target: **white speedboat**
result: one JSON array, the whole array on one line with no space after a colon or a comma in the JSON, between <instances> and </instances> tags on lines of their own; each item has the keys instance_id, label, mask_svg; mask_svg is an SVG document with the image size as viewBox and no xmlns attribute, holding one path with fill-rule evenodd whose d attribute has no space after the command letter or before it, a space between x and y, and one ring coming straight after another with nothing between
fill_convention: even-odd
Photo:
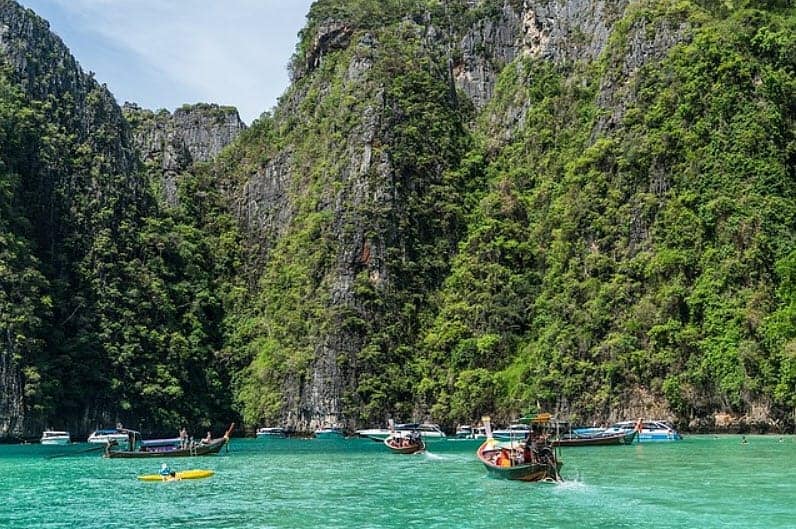
<instances>
[{"instance_id":1,"label":"white speedboat","mask_svg":"<svg viewBox=\"0 0 796 529\"><path fill-rule=\"evenodd\" d=\"M257 430L256 435L256 439L263 439L286 438L286 430L281 427L262 427Z\"/></svg>"},{"instance_id":2,"label":"white speedboat","mask_svg":"<svg viewBox=\"0 0 796 529\"><path fill-rule=\"evenodd\" d=\"M110 429L100 429L95 431L88 437L87 442L97 444L107 444L114 441L120 445L126 446L128 442L128 434L112 428Z\"/></svg>"},{"instance_id":3,"label":"white speedboat","mask_svg":"<svg viewBox=\"0 0 796 529\"><path fill-rule=\"evenodd\" d=\"M454 439L486 439L486 433L484 427L475 427L468 425L461 425L457 427Z\"/></svg>"},{"instance_id":4,"label":"white speedboat","mask_svg":"<svg viewBox=\"0 0 796 529\"><path fill-rule=\"evenodd\" d=\"M315 438L322 439L340 439L344 438L344 434L342 426L329 426L327 427L320 428L314 431Z\"/></svg>"},{"instance_id":5,"label":"white speedboat","mask_svg":"<svg viewBox=\"0 0 796 529\"><path fill-rule=\"evenodd\" d=\"M643 420L638 431L638 442L669 441L681 440L682 436L677 430L666 421L652 420ZM604 430L605 434L624 432L630 432L638 427L638 421L623 421L614 424Z\"/></svg>"},{"instance_id":6,"label":"white speedboat","mask_svg":"<svg viewBox=\"0 0 796 529\"><path fill-rule=\"evenodd\" d=\"M495 440L502 441L519 441L525 439L530 431L530 426L527 424L512 424L507 428L496 430L492 433Z\"/></svg>"},{"instance_id":7,"label":"white speedboat","mask_svg":"<svg viewBox=\"0 0 796 529\"><path fill-rule=\"evenodd\" d=\"M413 432L418 432L424 441L443 440L447 438L445 434L438 425L431 423L404 423L395 425L394 430L388 429L374 429L356 430L358 436L368 438L381 443L391 435L395 434L398 436L408 436Z\"/></svg>"},{"instance_id":8,"label":"white speedboat","mask_svg":"<svg viewBox=\"0 0 796 529\"><path fill-rule=\"evenodd\" d=\"M45 430L43 433L40 441L42 445L65 445L70 444L71 440L69 432L65 431Z\"/></svg>"}]
</instances>

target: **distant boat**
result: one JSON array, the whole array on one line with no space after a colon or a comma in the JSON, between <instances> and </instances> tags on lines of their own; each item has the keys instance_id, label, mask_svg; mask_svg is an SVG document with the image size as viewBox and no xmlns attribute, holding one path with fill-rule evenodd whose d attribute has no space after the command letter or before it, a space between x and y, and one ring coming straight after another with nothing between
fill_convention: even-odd
<instances>
[{"instance_id":1,"label":"distant boat","mask_svg":"<svg viewBox=\"0 0 796 529\"><path fill-rule=\"evenodd\" d=\"M594 446L617 445L628 445L632 444L638 432L635 429L629 432L618 432L614 433L608 432L601 432L590 435L580 435L573 433L562 435L550 442L552 446Z\"/></svg>"},{"instance_id":2,"label":"distant boat","mask_svg":"<svg viewBox=\"0 0 796 529\"><path fill-rule=\"evenodd\" d=\"M549 444L550 414L539 414L525 419L530 424L528 437L524 440L500 441L491 436L491 430L487 424L487 439L477 450L476 455L486 469L489 476L501 479L535 482L542 481L561 481L560 470L562 464L558 458L555 448Z\"/></svg>"},{"instance_id":3,"label":"distant boat","mask_svg":"<svg viewBox=\"0 0 796 529\"><path fill-rule=\"evenodd\" d=\"M42 445L66 445L71 443L70 433L66 431L45 430L42 435L40 441Z\"/></svg>"},{"instance_id":4,"label":"distant boat","mask_svg":"<svg viewBox=\"0 0 796 529\"><path fill-rule=\"evenodd\" d=\"M206 442L192 443L188 446L181 446L178 438L147 440L143 440L138 443L138 447L128 446L127 450L118 449L118 445L112 442L107 445L104 456L108 458L142 458L185 457L199 456L217 454L227 443L234 426L234 422L222 437ZM128 429L129 434L135 439L140 433Z\"/></svg>"},{"instance_id":5,"label":"distant boat","mask_svg":"<svg viewBox=\"0 0 796 529\"><path fill-rule=\"evenodd\" d=\"M114 441L120 445L126 445L128 441L128 434L125 432L115 428L110 428L108 429L100 429L91 433L87 440L88 443L105 444Z\"/></svg>"},{"instance_id":6,"label":"distant boat","mask_svg":"<svg viewBox=\"0 0 796 529\"><path fill-rule=\"evenodd\" d=\"M486 437L485 428L481 427L475 427L468 425L461 425L457 427L453 440L454 439L485 439Z\"/></svg>"},{"instance_id":7,"label":"distant boat","mask_svg":"<svg viewBox=\"0 0 796 529\"><path fill-rule=\"evenodd\" d=\"M425 449L425 444L421 436L418 432L414 432L408 435L397 433L388 437L384 441L384 443L392 452L402 454L412 454L421 451Z\"/></svg>"},{"instance_id":8,"label":"distant boat","mask_svg":"<svg viewBox=\"0 0 796 529\"><path fill-rule=\"evenodd\" d=\"M527 436L531 429L529 425L525 424L512 424L507 428L493 431L493 437L497 440L501 441L522 440Z\"/></svg>"},{"instance_id":9,"label":"distant boat","mask_svg":"<svg viewBox=\"0 0 796 529\"><path fill-rule=\"evenodd\" d=\"M574 428L570 431L575 434L581 436L588 436L604 432L606 428L604 427L583 427L581 428Z\"/></svg>"},{"instance_id":10,"label":"distant boat","mask_svg":"<svg viewBox=\"0 0 796 529\"><path fill-rule=\"evenodd\" d=\"M256 435L256 439L262 439L285 438L286 436L286 432L284 428L280 427L262 427L257 430Z\"/></svg>"},{"instance_id":11,"label":"distant boat","mask_svg":"<svg viewBox=\"0 0 796 529\"><path fill-rule=\"evenodd\" d=\"M315 430L314 434L315 438L320 439L340 439L344 438L344 433L342 427L338 426L330 426Z\"/></svg>"},{"instance_id":12,"label":"distant boat","mask_svg":"<svg viewBox=\"0 0 796 529\"><path fill-rule=\"evenodd\" d=\"M412 431L417 431L426 442L430 441L445 440L446 435L437 424L430 423L406 423L395 425L393 429L372 429L356 430L357 436L365 437L378 442L382 442L394 433L405 435L409 435Z\"/></svg>"},{"instance_id":13,"label":"distant boat","mask_svg":"<svg viewBox=\"0 0 796 529\"><path fill-rule=\"evenodd\" d=\"M653 442L682 440L682 436L675 428L665 421L655 420L643 420L638 431L638 442ZM614 424L604 430L604 434L624 432L627 433L637 428L638 421L623 421Z\"/></svg>"}]
</instances>

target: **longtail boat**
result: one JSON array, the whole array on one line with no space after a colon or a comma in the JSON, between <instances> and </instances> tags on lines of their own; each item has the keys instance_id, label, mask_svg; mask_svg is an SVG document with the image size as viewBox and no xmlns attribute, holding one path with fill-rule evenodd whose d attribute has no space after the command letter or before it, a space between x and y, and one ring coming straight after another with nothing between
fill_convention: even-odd
<instances>
[{"instance_id":1,"label":"longtail boat","mask_svg":"<svg viewBox=\"0 0 796 529\"><path fill-rule=\"evenodd\" d=\"M425 449L425 443L420 435L412 435L406 436L398 434L396 435L392 435L385 439L384 443L392 452L402 454L412 454L421 451Z\"/></svg>"},{"instance_id":2,"label":"longtail boat","mask_svg":"<svg viewBox=\"0 0 796 529\"><path fill-rule=\"evenodd\" d=\"M537 416L520 419L532 425L528 437L522 440L499 441L494 438L488 420L484 420L487 432L487 439L477 450L476 455L485 467L490 477L502 479L526 481L530 482L545 481L562 481L560 474L561 463L558 459L555 449L549 441L549 435L546 431L550 424L551 414L538 414Z\"/></svg>"},{"instance_id":3,"label":"longtail boat","mask_svg":"<svg viewBox=\"0 0 796 529\"><path fill-rule=\"evenodd\" d=\"M130 442L127 450L113 449L118 446L112 442L106 446L104 457L111 458L152 458L175 457L190 457L216 454L228 443L230 434L234 428L233 422L222 437L206 442L192 443L187 446L182 446L173 443L173 439L165 440L169 443L159 442L150 442L140 441L136 449L135 437L139 432L129 431L134 442Z\"/></svg>"}]
</instances>

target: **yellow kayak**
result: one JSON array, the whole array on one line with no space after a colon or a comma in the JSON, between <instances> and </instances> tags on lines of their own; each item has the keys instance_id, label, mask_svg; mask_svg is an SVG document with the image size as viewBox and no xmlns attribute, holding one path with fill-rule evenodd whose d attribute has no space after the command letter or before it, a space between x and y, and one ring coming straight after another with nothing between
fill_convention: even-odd
<instances>
[{"instance_id":1,"label":"yellow kayak","mask_svg":"<svg viewBox=\"0 0 796 529\"><path fill-rule=\"evenodd\" d=\"M214 475L214 471L210 470L192 469L194 470L189 470L177 472L175 477L168 476L165 478L159 474L138 475L138 479L144 481L169 481L191 479L197 479L206 478Z\"/></svg>"}]
</instances>

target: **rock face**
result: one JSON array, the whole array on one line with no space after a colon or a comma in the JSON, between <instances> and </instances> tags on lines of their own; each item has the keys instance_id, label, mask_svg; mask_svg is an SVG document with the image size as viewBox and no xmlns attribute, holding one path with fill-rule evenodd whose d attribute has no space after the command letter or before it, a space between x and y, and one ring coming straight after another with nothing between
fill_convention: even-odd
<instances>
[{"instance_id":1,"label":"rock face","mask_svg":"<svg viewBox=\"0 0 796 529\"><path fill-rule=\"evenodd\" d=\"M457 87L463 91L479 109L483 108L492 97L497 76L502 68L513 60L521 49L523 31L521 13L516 12L507 1L500 11L499 18L481 20L471 27L459 42L460 59L452 63L452 74Z\"/></svg>"},{"instance_id":2,"label":"rock face","mask_svg":"<svg viewBox=\"0 0 796 529\"><path fill-rule=\"evenodd\" d=\"M457 86L465 92L480 110L491 99L498 73L519 55L525 55L561 64L571 62L596 60L604 50L614 25L625 13L629 0L611 1L573 0L546 2L529 0L516 7L517 3L506 0L494 16L477 20L457 43L460 59L453 63L453 75ZM479 3L471 3L470 10L479 9Z\"/></svg>"},{"instance_id":3,"label":"rock face","mask_svg":"<svg viewBox=\"0 0 796 529\"><path fill-rule=\"evenodd\" d=\"M126 103L123 108L126 117L133 127L134 142L143 162L152 169L162 173L163 202L172 207L177 204L177 181L179 174L190 169L194 163L211 161L246 128L235 108L209 104L186 105L170 113L164 109L156 113L143 109L132 103Z\"/></svg>"},{"instance_id":4,"label":"rock face","mask_svg":"<svg viewBox=\"0 0 796 529\"><path fill-rule=\"evenodd\" d=\"M292 127L293 121L317 119L307 108L319 108L316 98L334 92L340 79L330 78L322 67L324 61L338 61L334 69L341 75L345 93L356 93L364 103L356 107L359 113L336 148L331 177L338 191L325 187L317 201L316 210L329 212L335 220L331 229L335 249L318 288L335 312L354 313L366 321L387 317L366 310L356 285L363 271L380 294L396 289L388 263L396 248L390 247L394 226L380 225L374 216L365 222L362 213L405 206L396 202L398 171L389 154L393 134L389 117L390 103L368 73L386 59L378 30L358 26L353 17L323 20L308 29L305 52L293 60L293 85L274 112L275 127ZM461 20L469 21L464 25L428 13L408 15L399 23L405 35L420 36L422 47L414 54L425 53L432 64L446 65L450 81L469 98L476 110L486 110L494 95L496 82L504 68L512 68L519 57L541 60L562 68L595 63L605 51L617 22L628 16L630 1L607 2L602 0L516 1L467 2ZM331 323L316 337L309 373L288 377L282 384L281 421L297 429L309 430L331 419L341 420L354 387L370 368L357 359L363 347L368 347L369 336L349 331L339 321ZM290 233L300 211L296 199L297 185L314 166L296 159L296 145L288 145L250 175L232 195L237 213L247 229L249 240L260 248L256 271L269 266L269 250ZM640 23L631 31L625 66L617 67L627 79L646 62L660 59L685 34L683 28L662 25L650 28ZM508 142L523 123L529 102L519 100L491 117L498 142ZM610 108L622 108L633 91L616 89L608 77L600 101Z\"/></svg>"},{"instance_id":5,"label":"rock face","mask_svg":"<svg viewBox=\"0 0 796 529\"><path fill-rule=\"evenodd\" d=\"M292 83L272 115L266 115L247 131L235 108L201 104L157 113L126 103L123 114L109 92L84 73L45 22L10 0L0 0L0 52L26 96L52 110L51 122L80 162L65 168L51 158L29 183L37 199L30 209L43 269L63 291L53 304L53 321L92 326L95 313L82 314L83 304L101 305L113 323L127 283L114 281L114 263L147 259L134 243L121 253L113 246L122 223L134 235L141 218L158 220L148 183L157 182L161 207L179 206L179 180L194 171L213 192L214 214L226 207L239 224L223 234L230 245L244 246L243 280L232 288L233 307L212 304L213 319L197 311L196 321L230 319L209 330L214 355L235 365L223 380L234 380L245 420L277 422L305 432L329 422L352 428L393 418L421 420L481 398L480 382L495 384L508 361L529 362L514 371L548 368L546 350L588 380L600 355L614 355L611 369L621 370L623 355L633 354L632 370L649 344L649 335L600 346L613 322L582 321L603 274L626 280L610 268L624 256L651 250L654 216L664 210L673 179L657 158L633 151L633 179L616 162L629 107L640 110L639 94L645 73L694 31L669 5L629 0L472 0L383 3L342 1L314 2L290 69ZM32 418L26 396L38 373L24 362L33 357L0 314L0 436L30 435L42 427L42 416ZM661 365L657 381L609 379L623 391L613 402L582 402L576 394L554 404L558 409L591 414L599 421L639 416L678 419L661 392L677 390ZM693 428L764 426L773 412L763 405L739 415L694 420ZM581 325L569 343L533 341L536 310L566 328ZM570 273L578 287L554 300L544 299L550 259ZM113 418L112 404L79 402L71 412L74 425ZM643 275L656 267L643 263L629 268L627 292L616 286L618 296L645 296ZM116 333L83 333L135 360L123 328ZM656 323L655 299L646 300L638 333L670 331ZM170 332L169 339L189 350L205 337ZM163 281L131 266L115 272L130 280ZM663 308L687 314L681 299ZM239 270L237 253L223 273ZM179 285L192 294L189 275ZM485 402L483 412L493 412L497 402ZM581 264L580 243L589 251ZM613 289L599 296L615 300Z\"/></svg>"}]
</instances>

